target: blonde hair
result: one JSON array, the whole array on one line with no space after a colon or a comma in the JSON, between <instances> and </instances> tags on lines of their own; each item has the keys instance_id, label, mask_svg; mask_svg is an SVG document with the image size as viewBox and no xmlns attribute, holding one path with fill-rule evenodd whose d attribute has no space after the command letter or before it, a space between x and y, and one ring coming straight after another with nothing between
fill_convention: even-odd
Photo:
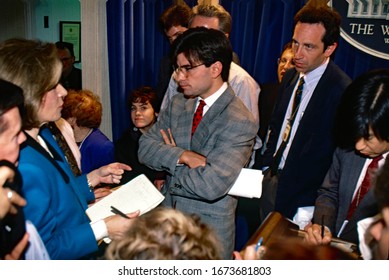
<instances>
[{"instance_id":1,"label":"blonde hair","mask_svg":"<svg viewBox=\"0 0 389 280\"><path fill-rule=\"evenodd\" d=\"M45 94L57 85L61 76L62 64L57 55L55 44L23 39L10 39L0 43L0 79L8 81L22 88L25 100L25 109L26 117L23 123L23 128L28 130L40 126L37 113Z\"/></svg>"},{"instance_id":2,"label":"blonde hair","mask_svg":"<svg viewBox=\"0 0 389 280\"><path fill-rule=\"evenodd\" d=\"M224 8L224 7L219 4L201 4L194 6L192 10L193 12L192 16L189 22L189 26L190 25L196 15L199 16L211 18L217 18L219 21L219 30L226 34L231 34L232 24L232 20L231 16Z\"/></svg>"},{"instance_id":3,"label":"blonde hair","mask_svg":"<svg viewBox=\"0 0 389 280\"><path fill-rule=\"evenodd\" d=\"M213 260L220 259L220 245L213 230L208 226L200 221L199 217L186 215L179 211L174 209L159 207L137 218L123 239L114 241L108 247L105 255L107 259L114 260Z\"/></svg>"}]
</instances>

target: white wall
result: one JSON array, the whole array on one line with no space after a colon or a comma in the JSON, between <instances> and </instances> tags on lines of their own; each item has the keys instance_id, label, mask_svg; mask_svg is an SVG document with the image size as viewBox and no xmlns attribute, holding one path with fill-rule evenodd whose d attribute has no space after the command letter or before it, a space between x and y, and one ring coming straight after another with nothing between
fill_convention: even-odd
<instances>
[{"instance_id":1,"label":"white wall","mask_svg":"<svg viewBox=\"0 0 389 280\"><path fill-rule=\"evenodd\" d=\"M32 23L34 27L29 37L32 39L38 39L47 42L55 42L60 40L59 21L80 21L80 0L34 0L27 2L32 2L31 7L32 19ZM48 18L48 26L46 29L44 26L44 18L46 15ZM83 68L81 63L76 63L75 66L79 68Z\"/></svg>"}]
</instances>

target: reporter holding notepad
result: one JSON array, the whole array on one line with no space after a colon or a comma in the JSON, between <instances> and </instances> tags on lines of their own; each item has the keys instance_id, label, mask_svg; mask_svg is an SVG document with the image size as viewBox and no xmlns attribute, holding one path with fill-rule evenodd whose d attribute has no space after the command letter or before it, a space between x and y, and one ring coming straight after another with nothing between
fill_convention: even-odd
<instances>
[{"instance_id":1,"label":"reporter holding notepad","mask_svg":"<svg viewBox=\"0 0 389 280\"><path fill-rule=\"evenodd\" d=\"M116 215L104 219L91 224L85 213L88 201L94 200L93 187L101 183L119 183L124 170L131 170L129 166L117 163L102 167L86 175L75 178L61 150L49 130L45 127L45 123L59 119L61 115L63 100L67 93L59 82L63 63L57 57L56 48L53 44L21 39L10 39L0 44L0 77L21 87L24 93L26 117L23 121L23 129L27 138L20 151L19 167L23 180L21 191L28 202L24 210L26 218L32 221L36 227L52 259L79 259L98 251L97 241L105 237L114 239L122 235L132 224L132 220ZM139 212L128 214L129 219L136 217Z\"/></svg>"},{"instance_id":2,"label":"reporter holding notepad","mask_svg":"<svg viewBox=\"0 0 389 280\"><path fill-rule=\"evenodd\" d=\"M336 122L336 129L339 148L335 151L332 164L318 192L313 218L313 224L306 226L307 235L306 240L313 244L328 244L334 236L359 245L357 222L363 219L378 214L378 206L371 187L377 170L382 166L389 151L389 128L388 124L389 114L389 70L373 70L358 77L346 89L339 106Z\"/></svg>"}]
</instances>

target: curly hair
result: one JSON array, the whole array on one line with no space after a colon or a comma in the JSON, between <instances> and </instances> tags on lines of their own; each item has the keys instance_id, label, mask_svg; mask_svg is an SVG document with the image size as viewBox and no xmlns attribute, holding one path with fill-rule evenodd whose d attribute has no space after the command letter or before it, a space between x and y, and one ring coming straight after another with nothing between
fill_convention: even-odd
<instances>
[{"instance_id":1,"label":"curly hair","mask_svg":"<svg viewBox=\"0 0 389 280\"><path fill-rule=\"evenodd\" d=\"M75 118L77 125L81 127L96 128L100 126L102 119L102 105L98 96L93 94L93 92L83 89L85 90L74 91L76 90L69 90L68 95L65 97L63 106L62 115L63 119Z\"/></svg>"},{"instance_id":2,"label":"curly hair","mask_svg":"<svg viewBox=\"0 0 389 280\"><path fill-rule=\"evenodd\" d=\"M134 103L145 103L149 102L155 112L159 113L158 102L158 98L154 88L147 86L142 86L132 91L128 97L128 101L127 104L130 111L133 104Z\"/></svg>"},{"instance_id":3,"label":"curly hair","mask_svg":"<svg viewBox=\"0 0 389 280\"><path fill-rule=\"evenodd\" d=\"M199 217L186 215L179 211L171 208L158 207L136 219L124 238L112 242L107 249L105 255L106 259L115 260L217 260L221 258L220 251L221 246L215 234L211 228L200 221Z\"/></svg>"}]
</instances>

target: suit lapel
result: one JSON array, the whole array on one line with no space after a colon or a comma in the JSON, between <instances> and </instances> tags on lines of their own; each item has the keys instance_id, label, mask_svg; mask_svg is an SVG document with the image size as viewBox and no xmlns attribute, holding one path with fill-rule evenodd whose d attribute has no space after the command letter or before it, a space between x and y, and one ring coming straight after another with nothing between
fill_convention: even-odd
<instances>
[{"instance_id":1,"label":"suit lapel","mask_svg":"<svg viewBox=\"0 0 389 280\"><path fill-rule=\"evenodd\" d=\"M340 203L348 206L341 209L339 214L343 221L346 219L349 207L351 203L355 189L353 186L357 186L358 181L365 163L366 159L358 155L354 154L349 160L345 162L346 170L350 170L345 177L345 181L350 183L348 184L345 194L344 202ZM365 217L366 213L365 211L371 211L375 206L373 205L375 200L374 195L372 187L362 200L356 209L352 217L342 232L342 236L347 235L349 232L354 230L357 222ZM364 212L360 211L364 209Z\"/></svg>"},{"instance_id":2,"label":"suit lapel","mask_svg":"<svg viewBox=\"0 0 389 280\"><path fill-rule=\"evenodd\" d=\"M27 145L31 147L37 151L54 165L54 166L59 172L63 178L66 183L69 183L69 177L66 173L60 166L57 161L62 161L63 159L51 145L51 144L46 142L48 148L53 157L36 141L27 133L25 133L26 137L27 137L26 141L22 145L22 146Z\"/></svg>"},{"instance_id":3,"label":"suit lapel","mask_svg":"<svg viewBox=\"0 0 389 280\"><path fill-rule=\"evenodd\" d=\"M84 186L79 186L75 183L74 176L70 168L70 166L64 157L64 156L58 145L55 140L52 134L48 128L43 128L40 132L41 137L45 140L46 144L51 147L51 150L53 150L57 156L56 156L54 161L55 163L61 171L62 172L66 175L68 179L66 182L72 189L76 196L79 202L84 210L87 208L87 204L85 199L80 190L80 188ZM62 163L63 169L58 163L58 161L61 165ZM69 183L71 180L70 185Z\"/></svg>"},{"instance_id":4,"label":"suit lapel","mask_svg":"<svg viewBox=\"0 0 389 280\"><path fill-rule=\"evenodd\" d=\"M297 82L299 77L299 73L295 70L294 71L295 73L293 74L289 80L290 81L285 81L286 86L284 92L280 94L279 104L275 103L277 107L282 108L282 110L281 114L279 114L280 117L278 121L277 129L280 130L282 126L289 103L294 91L294 88Z\"/></svg>"},{"instance_id":5,"label":"suit lapel","mask_svg":"<svg viewBox=\"0 0 389 280\"><path fill-rule=\"evenodd\" d=\"M330 61L326 69L315 88L310 100L307 105L304 115L301 120L302 126L300 127L306 127L306 122L311 122L323 118L322 111L316 109L323 107L327 102L328 97L325 93L327 90L328 86L331 82L330 76L333 71L332 68L332 61ZM308 116L305 119L304 116Z\"/></svg>"},{"instance_id":6,"label":"suit lapel","mask_svg":"<svg viewBox=\"0 0 389 280\"><path fill-rule=\"evenodd\" d=\"M229 87L226 90L209 109L202 119L193 136L191 144L191 148L195 151L200 149L204 144L207 140L210 133L210 128L212 128L212 124L217 118L224 110L235 96L235 95Z\"/></svg>"},{"instance_id":7,"label":"suit lapel","mask_svg":"<svg viewBox=\"0 0 389 280\"><path fill-rule=\"evenodd\" d=\"M182 108L183 108L183 112L178 113L177 124L177 128L172 130L175 132L177 138L175 139L178 146L179 146L185 149L190 150L191 144L191 130L195 104L196 106L196 99L183 97L184 102L183 107L178 109L182 110Z\"/></svg>"},{"instance_id":8,"label":"suit lapel","mask_svg":"<svg viewBox=\"0 0 389 280\"><path fill-rule=\"evenodd\" d=\"M350 182L349 186L346 193L345 199L347 202L351 202L347 205L349 206L351 203L355 188L352 187L357 185L357 184L366 159L358 155L354 154L353 155L347 163L346 161L346 166L347 166L345 170L349 170L351 171L347 173L347 177L345 178L345 182ZM348 207L347 207L345 215L347 216Z\"/></svg>"},{"instance_id":9,"label":"suit lapel","mask_svg":"<svg viewBox=\"0 0 389 280\"><path fill-rule=\"evenodd\" d=\"M356 209L350 220L347 224L342 232L340 237L342 238L346 238L347 240L347 236L352 235L350 236L355 235L357 231L356 227L358 222L363 219L369 217L376 215L379 211L376 201L374 193L374 190L371 188L366 194Z\"/></svg>"}]
</instances>

